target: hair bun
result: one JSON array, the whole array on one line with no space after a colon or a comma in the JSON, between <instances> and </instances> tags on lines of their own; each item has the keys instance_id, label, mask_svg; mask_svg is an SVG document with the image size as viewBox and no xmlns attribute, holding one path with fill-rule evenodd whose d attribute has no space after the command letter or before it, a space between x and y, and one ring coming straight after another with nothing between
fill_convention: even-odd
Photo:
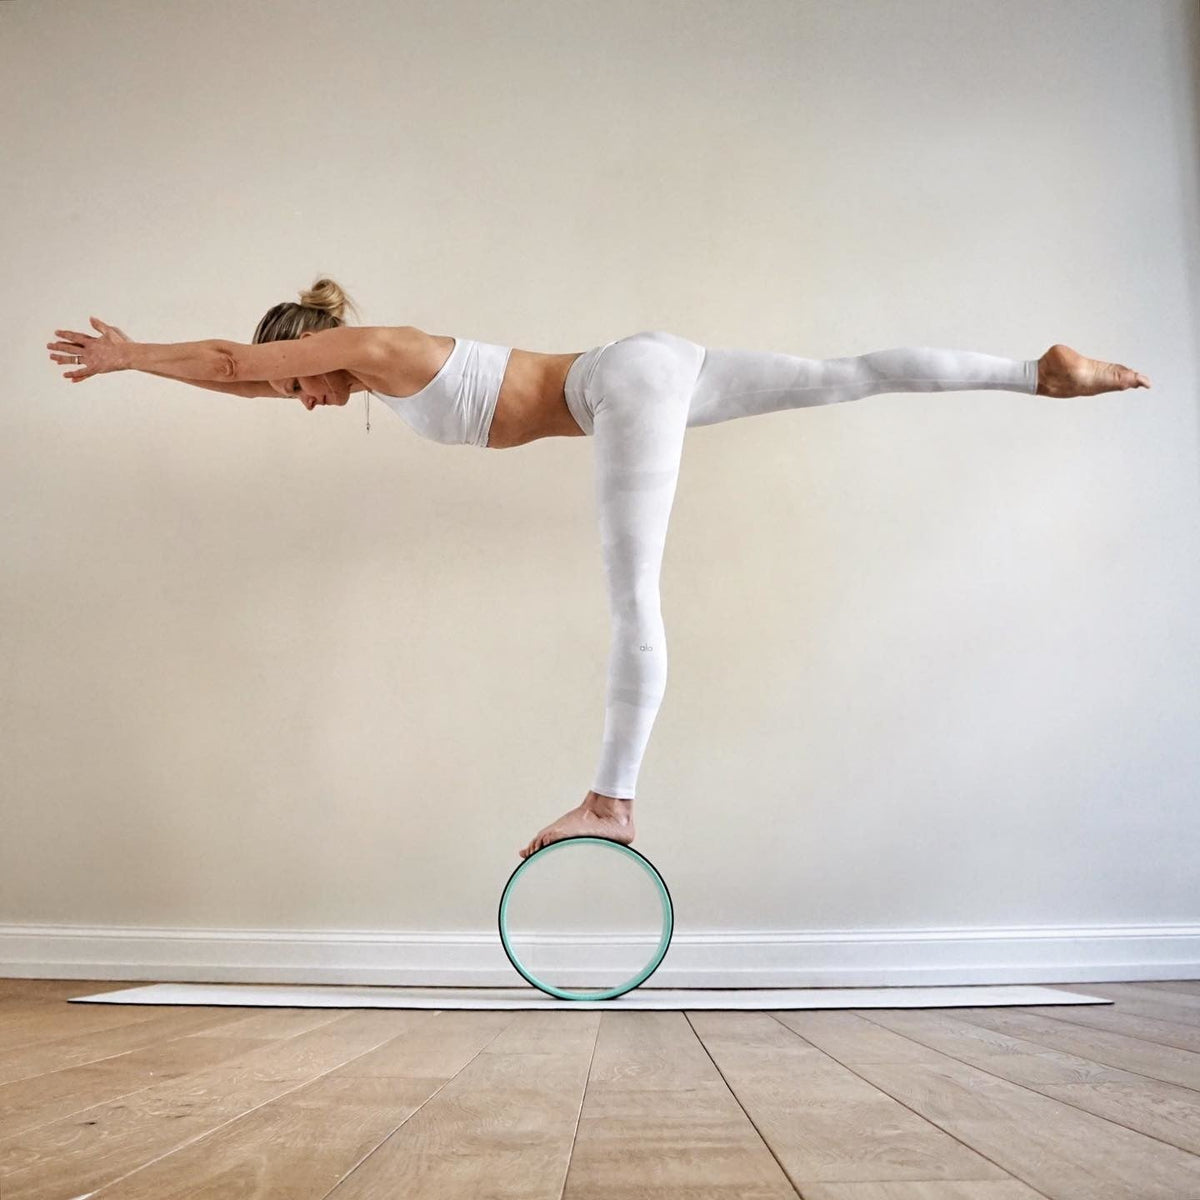
<instances>
[{"instance_id":1,"label":"hair bun","mask_svg":"<svg viewBox=\"0 0 1200 1200\"><path fill-rule=\"evenodd\" d=\"M342 321L347 308L353 306L343 289L332 279L320 276L309 289L300 293L300 302L303 306L319 310L328 314L338 321Z\"/></svg>"}]
</instances>

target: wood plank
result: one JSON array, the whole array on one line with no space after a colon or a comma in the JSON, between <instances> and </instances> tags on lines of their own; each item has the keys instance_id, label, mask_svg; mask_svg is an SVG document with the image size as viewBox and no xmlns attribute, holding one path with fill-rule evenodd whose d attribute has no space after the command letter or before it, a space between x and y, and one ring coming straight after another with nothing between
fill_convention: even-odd
<instances>
[{"instance_id":1,"label":"wood plank","mask_svg":"<svg viewBox=\"0 0 1200 1200\"><path fill-rule=\"evenodd\" d=\"M1079 1007L1049 1006L1026 1006L1019 1010L1029 1014L1070 1024L1095 1028L1139 1038L1144 1041L1200 1052L1200 1028L1175 1022L1132 1014L1120 1007L1097 1006Z\"/></svg>"},{"instance_id":2,"label":"wood plank","mask_svg":"<svg viewBox=\"0 0 1200 1200\"><path fill-rule=\"evenodd\" d=\"M601 1012L596 1010L582 1010L576 1013L553 1010L544 1012L526 1011L519 1022L513 1022L495 1039L484 1048L483 1053L547 1053L558 1054L581 1053L590 1057L594 1051Z\"/></svg>"},{"instance_id":3,"label":"wood plank","mask_svg":"<svg viewBox=\"0 0 1200 1200\"><path fill-rule=\"evenodd\" d=\"M0 1085L38 1075L95 1062L185 1035L216 1031L228 1027L228 1017L210 1010L182 1009L160 1013L150 1020L120 1027L39 1042L27 1048L8 1051L0 1055Z\"/></svg>"},{"instance_id":4,"label":"wood plank","mask_svg":"<svg viewBox=\"0 0 1200 1200\"><path fill-rule=\"evenodd\" d=\"M1020 1085L1196 1154L1200 1154L1200 1093L1105 1065L959 1019L956 1012L881 1010L868 1016L868 1023L877 1023L901 1038L911 1038L932 1049ZM838 1055L839 1059L852 1066L860 1059ZM816 1040L801 1024L800 1032Z\"/></svg>"},{"instance_id":5,"label":"wood plank","mask_svg":"<svg viewBox=\"0 0 1200 1200\"><path fill-rule=\"evenodd\" d=\"M84 1065L66 1068L0 1085L0 1128L6 1136L0 1144L0 1171L6 1162L3 1148L12 1137L100 1105L132 1096L156 1081L182 1077L205 1066L235 1059L267 1043L262 1039L191 1038L187 1036Z\"/></svg>"},{"instance_id":6,"label":"wood plank","mask_svg":"<svg viewBox=\"0 0 1200 1200\"><path fill-rule=\"evenodd\" d=\"M1191 997L1168 993L1147 988L1137 991L1125 990L1131 985L1117 984L1097 984L1086 987L1088 993L1114 1000L1117 1011L1174 1021L1195 1026L1200 1024L1200 1011L1189 1004Z\"/></svg>"},{"instance_id":7,"label":"wood plank","mask_svg":"<svg viewBox=\"0 0 1200 1200\"><path fill-rule=\"evenodd\" d=\"M1174 980L1172 981L1158 981L1146 984L1147 986L1168 991L1182 992L1189 995L1200 996L1200 980Z\"/></svg>"},{"instance_id":8,"label":"wood plank","mask_svg":"<svg viewBox=\"0 0 1200 1200\"><path fill-rule=\"evenodd\" d=\"M806 1186L803 1200L1043 1200L1042 1194L1015 1180L1003 1181L939 1181L832 1184L820 1183Z\"/></svg>"},{"instance_id":9,"label":"wood plank","mask_svg":"<svg viewBox=\"0 0 1200 1200\"><path fill-rule=\"evenodd\" d=\"M378 1200L402 1196L405 1200L445 1200L456 1197L485 1197L489 1200L560 1200L593 1049L586 1043L563 1053L492 1050L478 1054L328 1194L328 1200ZM522 1028L544 1014L518 1012L512 1041L516 1046L530 1043ZM593 1011L577 1014L555 1013L558 1017L577 1016L591 1026L593 1040L601 1013Z\"/></svg>"},{"instance_id":10,"label":"wood plank","mask_svg":"<svg viewBox=\"0 0 1200 1200\"><path fill-rule=\"evenodd\" d=\"M801 1194L817 1182L857 1182L1008 1179L1012 1177L966 1145L913 1112L781 1024L771 1014L759 1012L688 1011L690 1021L730 1087ZM905 1061L894 1066L900 1073L919 1069L921 1062Z\"/></svg>"},{"instance_id":11,"label":"wood plank","mask_svg":"<svg viewBox=\"0 0 1200 1200\"><path fill-rule=\"evenodd\" d=\"M682 1012L604 1012L562 1200L729 1200L796 1200L797 1193L729 1089Z\"/></svg>"},{"instance_id":12,"label":"wood plank","mask_svg":"<svg viewBox=\"0 0 1200 1200\"><path fill-rule=\"evenodd\" d=\"M1200 1088L1200 1053L1164 1046L1114 1032L1070 1024L1029 1014L1013 1009L987 1008L963 1008L954 1011L958 1019L1090 1060L1095 1063L1118 1068L1193 1090Z\"/></svg>"},{"instance_id":13,"label":"wood plank","mask_svg":"<svg viewBox=\"0 0 1200 1200\"><path fill-rule=\"evenodd\" d=\"M0 1004L13 999L31 1000L42 1002L62 1002L73 996L96 994L108 991L117 991L142 984L120 981L0 978Z\"/></svg>"},{"instance_id":14,"label":"wood plank","mask_svg":"<svg viewBox=\"0 0 1200 1200\"><path fill-rule=\"evenodd\" d=\"M1185 992L1171 991L1152 983L1121 982L1098 985L1100 989L1095 994L1116 999L1143 999L1168 1003L1200 1015L1200 996Z\"/></svg>"},{"instance_id":15,"label":"wood plank","mask_svg":"<svg viewBox=\"0 0 1200 1200\"><path fill-rule=\"evenodd\" d=\"M873 1023L860 1014L875 1010L772 1011L769 1015L810 1044L844 1065L871 1062L901 1063L908 1062L938 1064L944 1056L916 1040L901 1036L878 1024Z\"/></svg>"},{"instance_id":16,"label":"wood plank","mask_svg":"<svg viewBox=\"0 0 1200 1200\"><path fill-rule=\"evenodd\" d=\"M195 1032L194 1036L243 1037L270 1041L288 1039L316 1029L363 1010L352 1008L291 1009L257 1008L243 1016L236 1015L219 1024L215 1024Z\"/></svg>"},{"instance_id":17,"label":"wood plank","mask_svg":"<svg viewBox=\"0 0 1200 1200\"><path fill-rule=\"evenodd\" d=\"M269 1101L343 1065L438 1013L434 1009L417 1013L388 1010L368 1010L287 1040L247 1039L259 1048L204 1070L168 1078L142 1076L141 1089L32 1130L0 1139L0 1195L9 1200L67 1200L122 1176ZM212 1039L196 1038L201 1045Z\"/></svg>"},{"instance_id":18,"label":"wood plank","mask_svg":"<svg viewBox=\"0 0 1200 1200\"><path fill-rule=\"evenodd\" d=\"M153 1010L142 1007L47 1004L38 1004L27 1006L12 1006L0 1012L0 1053L25 1049L37 1042L48 1042L86 1033L117 1029L152 1021L156 1015Z\"/></svg>"},{"instance_id":19,"label":"wood plank","mask_svg":"<svg viewBox=\"0 0 1200 1200\"><path fill-rule=\"evenodd\" d=\"M448 1012L413 1010L404 1033L305 1084L278 1095L160 1157L147 1151L145 1131L157 1124L161 1142L163 1121L144 1118L129 1128L123 1158L132 1167L102 1189L96 1200L166 1200L170 1197L249 1195L286 1197L290 1200L321 1200L521 1014L510 1011ZM113 1140L113 1131L96 1142L92 1162L59 1167L52 1193L31 1193L25 1200L68 1200L103 1170L110 1181L120 1166L103 1144ZM220 1111L209 1105L208 1120L210 1127Z\"/></svg>"},{"instance_id":20,"label":"wood plank","mask_svg":"<svg viewBox=\"0 0 1200 1200\"><path fill-rule=\"evenodd\" d=\"M1180 1200L1198 1195L1200 1160L1187 1152L946 1057L939 1064L911 1063L863 1063L856 1068L868 1081L1053 1200Z\"/></svg>"}]
</instances>

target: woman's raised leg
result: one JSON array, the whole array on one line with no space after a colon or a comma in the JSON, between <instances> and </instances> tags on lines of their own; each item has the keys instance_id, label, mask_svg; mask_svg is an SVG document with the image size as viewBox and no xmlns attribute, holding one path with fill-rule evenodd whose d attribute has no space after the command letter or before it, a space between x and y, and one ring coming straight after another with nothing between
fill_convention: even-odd
<instances>
[{"instance_id":1,"label":"woman's raised leg","mask_svg":"<svg viewBox=\"0 0 1200 1200\"><path fill-rule=\"evenodd\" d=\"M1038 360L1011 359L978 352L920 347L898 347L844 358L811 359L780 352L713 348L707 350L691 404L688 426L699 426L787 409L844 402L880 393L996 389L1034 394L1038 386Z\"/></svg>"},{"instance_id":2,"label":"woman's raised leg","mask_svg":"<svg viewBox=\"0 0 1200 1200\"><path fill-rule=\"evenodd\" d=\"M1121 364L1088 358L1062 344L1056 344L1038 359L1020 360L973 351L920 347L898 347L844 358L812 359L779 352L713 348L707 349L689 414L688 427L712 424L742 417L794 408L844 402L883 393L994 389L1064 398L1151 386L1148 377Z\"/></svg>"}]
</instances>

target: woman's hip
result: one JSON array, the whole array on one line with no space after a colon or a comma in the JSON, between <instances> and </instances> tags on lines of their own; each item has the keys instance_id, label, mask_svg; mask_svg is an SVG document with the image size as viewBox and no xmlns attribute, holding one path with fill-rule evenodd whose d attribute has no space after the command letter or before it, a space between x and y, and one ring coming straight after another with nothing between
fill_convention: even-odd
<instances>
[{"instance_id":1,"label":"woman's hip","mask_svg":"<svg viewBox=\"0 0 1200 1200\"><path fill-rule=\"evenodd\" d=\"M565 398L573 417L587 435L594 434L596 413L600 407L635 409L650 404L664 404L680 409L685 417L705 356L705 347L678 335L665 331L642 331L596 347L582 354L572 365L565 381Z\"/></svg>"}]
</instances>

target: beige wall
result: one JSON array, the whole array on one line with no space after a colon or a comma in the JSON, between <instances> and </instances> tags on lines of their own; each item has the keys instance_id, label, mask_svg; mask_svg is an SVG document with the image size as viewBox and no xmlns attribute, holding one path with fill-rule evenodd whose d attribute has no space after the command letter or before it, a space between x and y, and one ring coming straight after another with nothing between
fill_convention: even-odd
<instances>
[{"instance_id":1,"label":"beige wall","mask_svg":"<svg viewBox=\"0 0 1200 1200\"><path fill-rule=\"evenodd\" d=\"M562 353L645 329L668 329L700 342L830 357L913 343L1035 358L1056 340L1147 372L1154 389L1066 402L997 392L888 396L690 431L662 574L671 677L639 783L639 846L669 878L681 931L1200 924L1195 866L1200 830L1200 497L1197 490L1197 5L1176 1L502 3L23 0L0 5L6 360L0 464L1 925L287 930L487 931L519 846L589 789L601 734L608 627L592 493L592 441L557 439L499 453L423 442L379 403L306 412L298 402L230 398L137 373L67 384L43 350L55 327L84 328L91 313L146 341L249 337L265 309L329 272L358 300L364 319Z\"/></svg>"}]
</instances>

